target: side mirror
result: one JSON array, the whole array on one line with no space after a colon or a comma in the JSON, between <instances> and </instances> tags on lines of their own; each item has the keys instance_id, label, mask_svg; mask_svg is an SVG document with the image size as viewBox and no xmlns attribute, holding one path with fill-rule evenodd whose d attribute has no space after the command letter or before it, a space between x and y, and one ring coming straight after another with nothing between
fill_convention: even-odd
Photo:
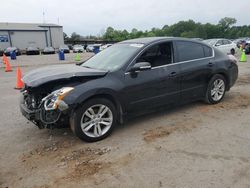
<instances>
[{"instance_id":1,"label":"side mirror","mask_svg":"<svg viewBox=\"0 0 250 188\"><path fill-rule=\"evenodd\" d=\"M142 71L146 70L150 70L151 68L151 64L148 62L141 62L137 63L132 67L131 68L129 71L130 72Z\"/></svg>"},{"instance_id":2,"label":"side mirror","mask_svg":"<svg viewBox=\"0 0 250 188\"><path fill-rule=\"evenodd\" d=\"M214 45L217 47L222 45L218 43L217 43Z\"/></svg>"}]
</instances>

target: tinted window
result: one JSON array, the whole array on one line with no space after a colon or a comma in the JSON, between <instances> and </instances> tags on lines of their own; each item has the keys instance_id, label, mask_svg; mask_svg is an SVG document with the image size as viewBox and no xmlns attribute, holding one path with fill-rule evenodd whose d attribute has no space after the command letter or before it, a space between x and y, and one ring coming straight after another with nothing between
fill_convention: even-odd
<instances>
[{"instance_id":1,"label":"tinted window","mask_svg":"<svg viewBox=\"0 0 250 188\"><path fill-rule=\"evenodd\" d=\"M153 68L154 67L161 66L172 63L172 43L168 42L169 43L164 43L155 45L151 47L147 50L138 58L136 62L149 62Z\"/></svg>"},{"instance_id":2,"label":"tinted window","mask_svg":"<svg viewBox=\"0 0 250 188\"><path fill-rule=\"evenodd\" d=\"M197 43L191 42L181 41L177 41L176 44L177 44L177 48L179 59L179 61L186 61L195 59L204 58L204 52L203 45Z\"/></svg>"},{"instance_id":3,"label":"tinted window","mask_svg":"<svg viewBox=\"0 0 250 188\"><path fill-rule=\"evenodd\" d=\"M203 46L204 52L204 56L207 57L211 57L212 55L212 48L205 46Z\"/></svg>"}]
</instances>

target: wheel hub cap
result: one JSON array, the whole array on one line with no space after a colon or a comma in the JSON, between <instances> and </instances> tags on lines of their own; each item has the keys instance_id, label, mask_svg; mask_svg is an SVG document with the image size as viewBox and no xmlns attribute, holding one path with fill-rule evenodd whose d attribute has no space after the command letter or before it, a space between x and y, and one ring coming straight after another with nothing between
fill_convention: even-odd
<instances>
[{"instance_id":1,"label":"wheel hub cap","mask_svg":"<svg viewBox=\"0 0 250 188\"><path fill-rule=\"evenodd\" d=\"M92 106L85 111L82 116L81 121L81 128L82 130L87 136L96 138L101 136L108 132L109 128L110 129L113 122L113 116L112 111L105 105L100 104Z\"/></svg>"},{"instance_id":2,"label":"wheel hub cap","mask_svg":"<svg viewBox=\"0 0 250 188\"><path fill-rule=\"evenodd\" d=\"M218 101L221 100L222 96L223 97L225 90L225 84L223 80L222 79L218 79L214 81L213 86L211 92L211 96L214 101Z\"/></svg>"}]
</instances>

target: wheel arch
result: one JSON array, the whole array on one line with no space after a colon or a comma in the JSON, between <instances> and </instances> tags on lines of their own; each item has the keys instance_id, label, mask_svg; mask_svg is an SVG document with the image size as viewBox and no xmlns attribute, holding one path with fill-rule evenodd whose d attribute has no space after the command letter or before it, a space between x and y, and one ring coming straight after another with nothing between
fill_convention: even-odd
<instances>
[{"instance_id":1,"label":"wheel arch","mask_svg":"<svg viewBox=\"0 0 250 188\"><path fill-rule=\"evenodd\" d=\"M214 75L218 75L218 74L223 76L225 78L226 82L226 91L228 91L230 89L229 78L228 74L226 72L222 71L219 71L215 73L210 76L208 82L211 80Z\"/></svg>"},{"instance_id":2,"label":"wheel arch","mask_svg":"<svg viewBox=\"0 0 250 188\"><path fill-rule=\"evenodd\" d=\"M124 109L122 105L119 100L115 96L110 93L97 93L93 94L89 96L78 102L76 106L75 105L75 109L79 108L82 104L89 100L96 98L104 98L112 102L114 105L117 111L118 121L118 122L122 124L124 121L123 117L124 111Z\"/></svg>"}]
</instances>

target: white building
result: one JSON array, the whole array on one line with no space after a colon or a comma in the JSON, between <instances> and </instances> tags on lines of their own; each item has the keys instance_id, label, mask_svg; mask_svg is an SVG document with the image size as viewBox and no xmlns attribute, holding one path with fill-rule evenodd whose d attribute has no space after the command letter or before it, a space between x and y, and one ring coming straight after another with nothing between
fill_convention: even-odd
<instances>
[{"instance_id":1,"label":"white building","mask_svg":"<svg viewBox=\"0 0 250 188\"><path fill-rule=\"evenodd\" d=\"M63 27L55 24L43 24L21 23L4 23L0 22L0 49L4 49L11 46L16 47L24 51L27 47L32 46L42 49L47 46L51 46L55 48L59 48L60 45L64 44L63 33Z\"/></svg>"}]
</instances>

